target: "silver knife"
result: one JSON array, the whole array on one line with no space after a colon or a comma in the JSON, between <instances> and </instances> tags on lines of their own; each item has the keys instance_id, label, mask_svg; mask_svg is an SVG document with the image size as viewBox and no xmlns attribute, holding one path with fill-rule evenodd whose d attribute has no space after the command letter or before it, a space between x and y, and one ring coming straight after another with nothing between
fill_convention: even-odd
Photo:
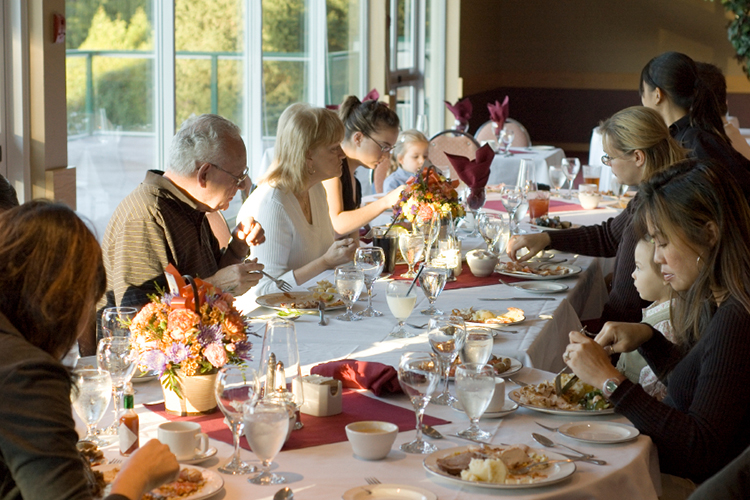
<instances>
[{"instance_id":1,"label":"silver knife","mask_svg":"<svg viewBox=\"0 0 750 500\"><path fill-rule=\"evenodd\" d=\"M505 298L478 298L478 300L483 301L543 301L556 300L555 298L541 297L538 298L534 297L509 297Z\"/></svg>"}]
</instances>

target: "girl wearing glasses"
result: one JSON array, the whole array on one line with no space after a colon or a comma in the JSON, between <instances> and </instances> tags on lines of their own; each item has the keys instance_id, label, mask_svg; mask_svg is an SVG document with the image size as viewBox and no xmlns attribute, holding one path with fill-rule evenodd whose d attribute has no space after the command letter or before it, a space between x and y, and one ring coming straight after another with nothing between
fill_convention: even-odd
<instances>
[{"instance_id":1,"label":"girl wearing glasses","mask_svg":"<svg viewBox=\"0 0 750 500\"><path fill-rule=\"evenodd\" d=\"M341 146L346 156L340 176L323 182L327 195L330 216L334 229L338 235L347 235L358 230L384 211L391 208L399 199L402 185L372 203L360 208L362 195L360 183L353 174L358 167L373 169L383 161L388 161L398 137L399 129L399 117L393 110L375 100L360 101L356 96L348 96L339 109L339 116L345 125L345 136Z\"/></svg>"}]
</instances>

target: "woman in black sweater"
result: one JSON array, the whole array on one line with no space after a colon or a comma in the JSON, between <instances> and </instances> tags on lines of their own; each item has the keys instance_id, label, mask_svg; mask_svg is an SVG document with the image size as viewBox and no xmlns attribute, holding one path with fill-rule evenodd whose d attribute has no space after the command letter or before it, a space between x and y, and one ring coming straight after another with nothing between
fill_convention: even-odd
<instances>
[{"instance_id":1,"label":"woman in black sweater","mask_svg":"<svg viewBox=\"0 0 750 500\"><path fill-rule=\"evenodd\" d=\"M676 305L671 313L678 344L672 344L649 325L609 322L594 340L572 331L564 360L583 381L601 388L617 412L625 416L643 433L651 437L658 448L661 472L700 482L717 472L750 445L750 343L747 336L750 314L750 208L735 184L726 181L727 170L718 164L710 166L697 160L685 160L656 175L640 186L640 199L634 222L637 233L655 241L654 261L661 266L662 276L672 287ZM637 348L669 391L663 403L652 398L638 385L631 383L611 365L608 354L633 351Z\"/></svg>"}]
</instances>

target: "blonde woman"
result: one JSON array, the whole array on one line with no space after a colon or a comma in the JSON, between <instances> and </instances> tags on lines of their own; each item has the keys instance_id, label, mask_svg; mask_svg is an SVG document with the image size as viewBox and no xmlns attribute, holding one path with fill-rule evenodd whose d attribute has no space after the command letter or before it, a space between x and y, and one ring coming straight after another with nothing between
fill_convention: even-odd
<instances>
[{"instance_id":1,"label":"blonde woman","mask_svg":"<svg viewBox=\"0 0 750 500\"><path fill-rule=\"evenodd\" d=\"M355 241L350 238L335 241L334 234L322 181L340 176L344 155L340 145L344 135L344 126L334 112L323 108L315 108L303 103L290 105L279 118L274 160L267 174L260 182L258 187L245 202L238 217L251 214L266 228L264 245L252 248L251 256L264 264L266 272L295 286L305 283L322 272L351 260L356 247ZM249 292L255 297L279 291L273 282L265 278Z\"/></svg>"},{"instance_id":2,"label":"blonde woman","mask_svg":"<svg viewBox=\"0 0 750 500\"><path fill-rule=\"evenodd\" d=\"M601 320L637 322L641 319L642 309L649 304L641 300L630 275L635 267L634 252L638 240L632 230L632 217L638 201L637 195L620 215L601 224L561 231L539 233L512 237L508 246L508 253L513 260L525 260L547 247L584 255L607 257L616 257L615 266L608 302L605 304ZM605 154L601 161L611 167L613 173L620 183L632 186L638 185L673 163L685 158L685 152L670 135L669 130L658 113L648 108L638 106L622 110L600 124ZM516 259L516 252L523 247L529 248L529 255Z\"/></svg>"},{"instance_id":3,"label":"blonde woman","mask_svg":"<svg viewBox=\"0 0 750 500\"><path fill-rule=\"evenodd\" d=\"M356 96L348 96L339 108L339 115L344 124L345 134L341 146L346 155L340 175L324 182L329 208L330 217L335 231L340 235L348 235L366 225L385 210L390 208L398 201L401 191L400 186L373 202L361 207L361 188L353 173L360 167L373 169L390 154L395 147L399 131L399 118L395 112L380 102L373 100L360 101Z\"/></svg>"}]
</instances>

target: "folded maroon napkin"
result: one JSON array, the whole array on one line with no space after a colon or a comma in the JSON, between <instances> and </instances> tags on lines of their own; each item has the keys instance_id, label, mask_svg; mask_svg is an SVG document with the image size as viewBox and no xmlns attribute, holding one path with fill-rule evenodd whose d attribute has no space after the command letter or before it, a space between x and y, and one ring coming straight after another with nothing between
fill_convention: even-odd
<instances>
[{"instance_id":1,"label":"folded maroon napkin","mask_svg":"<svg viewBox=\"0 0 750 500\"><path fill-rule=\"evenodd\" d=\"M470 189L470 193L467 199L467 203L472 210L478 210L484 204L485 198L485 189L490 173L490 167L495 155L494 151L489 144L486 144L476 151L476 160L471 160L462 156L445 153L448 159L456 171L458 176Z\"/></svg>"},{"instance_id":2,"label":"folded maroon napkin","mask_svg":"<svg viewBox=\"0 0 750 500\"><path fill-rule=\"evenodd\" d=\"M378 101L380 96L379 92L374 88L362 99L361 103L369 100L373 100Z\"/></svg>"},{"instance_id":3,"label":"folded maroon napkin","mask_svg":"<svg viewBox=\"0 0 750 500\"><path fill-rule=\"evenodd\" d=\"M341 380L344 388L370 389L377 397L388 393L398 393L402 392L398 379L398 372L391 366L376 362L369 362L347 359L324 363L314 366L311 370L311 374L319 375Z\"/></svg>"},{"instance_id":4,"label":"folded maroon napkin","mask_svg":"<svg viewBox=\"0 0 750 500\"><path fill-rule=\"evenodd\" d=\"M501 105L497 100L494 104L488 103L487 105L490 115L491 120L496 123L498 128L502 129L505 122L509 115L509 98L506 94L504 101Z\"/></svg>"},{"instance_id":5,"label":"folded maroon napkin","mask_svg":"<svg viewBox=\"0 0 750 500\"><path fill-rule=\"evenodd\" d=\"M468 98L465 98L460 100L454 105L447 101L444 101L446 106L454 115L455 119L463 123L468 123L472 115L473 109L471 102Z\"/></svg>"}]
</instances>

